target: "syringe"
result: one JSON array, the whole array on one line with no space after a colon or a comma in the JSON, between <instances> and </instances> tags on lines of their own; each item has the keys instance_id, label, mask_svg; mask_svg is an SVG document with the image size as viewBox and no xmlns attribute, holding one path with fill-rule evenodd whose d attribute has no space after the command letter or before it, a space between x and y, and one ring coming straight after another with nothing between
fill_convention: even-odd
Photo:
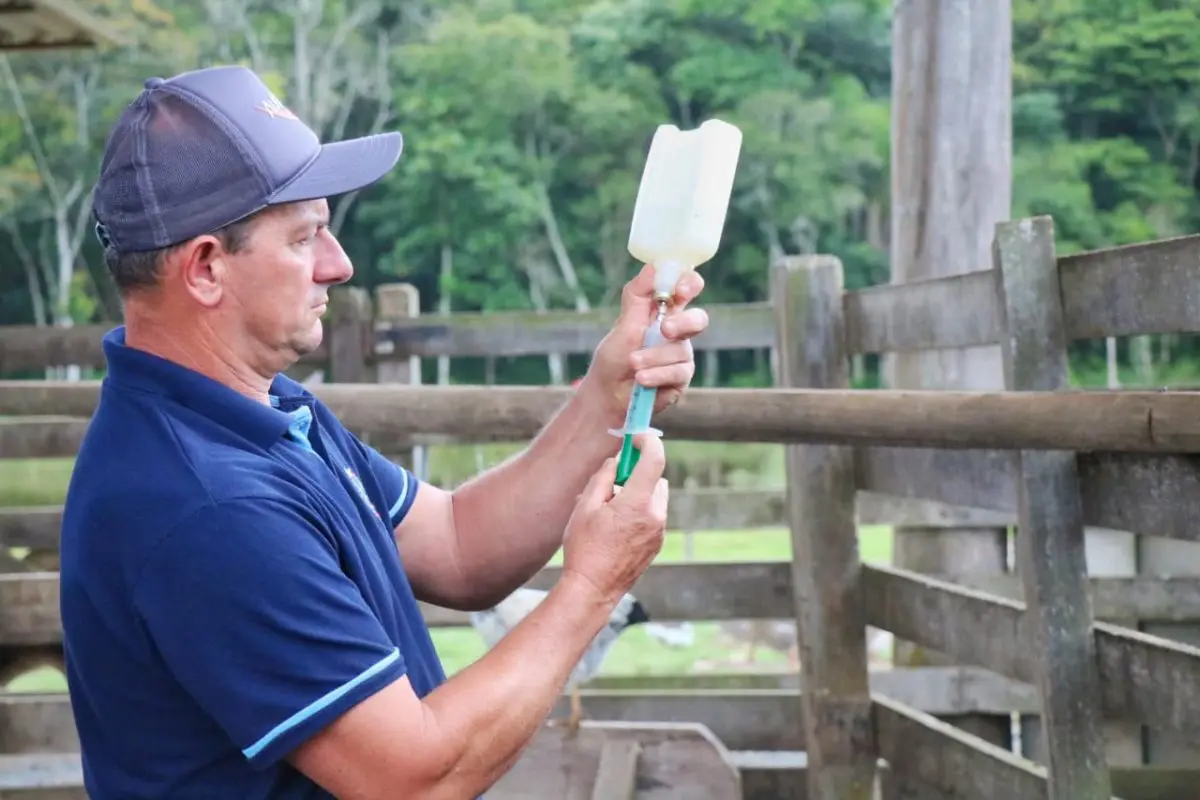
<instances>
[{"instance_id":1,"label":"syringe","mask_svg":"<svg viewBox=\"0 0 1200 800\"><path fill-rule=\"evenodd\" d=\"M656 388L635 383L631 396L623 429L610 429L609 433L622 437L622 444L618 459L615 485L623 486L634 469L640 454L633 442L635 436L646 431L659 436L662 432L649 426L657 393ZM661 327L666 313L668 298L660 295L656 297L657 313L654 321L647 329L643 337L643 347L649 348L665 341L661 331Z\"/></svg>"}]
</instances>

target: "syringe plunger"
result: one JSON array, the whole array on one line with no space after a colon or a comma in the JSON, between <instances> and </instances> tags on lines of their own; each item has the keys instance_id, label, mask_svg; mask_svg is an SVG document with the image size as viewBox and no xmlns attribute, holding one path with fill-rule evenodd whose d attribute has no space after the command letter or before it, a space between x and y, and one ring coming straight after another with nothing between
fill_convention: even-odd
<instances>
[{"instance_id":1,"label":"syringe plunger","mask_svg":"<svg viewBox=\"0 0 1200 800\"><path fill-rule=\"evenodd\" d=\"M618 460L615 485L623 486L636 465L640 452L634 445L633 440L636 435L645 432L660 436L662 432L649 426L657 393L656 388L635 384L631 396L623 429L609 429L610 434L621 436L623 440ZM651 347L665 341L661 329L666 311L667 302L660 298L657 302L658 309L655 320L647 329L643 339L643 347Z\"/></svg>"}]
</instances>

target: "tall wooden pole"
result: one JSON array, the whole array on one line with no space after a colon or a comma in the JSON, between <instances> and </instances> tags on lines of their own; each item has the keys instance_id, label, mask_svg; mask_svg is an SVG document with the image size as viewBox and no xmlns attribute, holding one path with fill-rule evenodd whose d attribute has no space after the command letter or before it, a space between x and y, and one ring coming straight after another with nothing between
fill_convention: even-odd
<instances>
[{"instance_id":1,"label":"tall wooden pole","mask_svg":"<svg viewBox=\"0 0 1200 800\"><path fill-rule=\"evenodd\" d=\"M1011 217L1011 0L894 0L892 46L891 201L891 273L894 284L990 268L995 223ZM894 551L896 565L927 573L999 572L1007 570L1007 542L1005 529L896 528ZM960 389L1003 389L1005 376L999 346L898 354L888 359L888 384L895 388ZM998 716L963 720L965 729L1004 747L1010 742L1010 722ZM896 666L947 663L944 657L898 641L895 656ZM941 313L957 313L950 306Z\"/></svg>"}]
</instances>

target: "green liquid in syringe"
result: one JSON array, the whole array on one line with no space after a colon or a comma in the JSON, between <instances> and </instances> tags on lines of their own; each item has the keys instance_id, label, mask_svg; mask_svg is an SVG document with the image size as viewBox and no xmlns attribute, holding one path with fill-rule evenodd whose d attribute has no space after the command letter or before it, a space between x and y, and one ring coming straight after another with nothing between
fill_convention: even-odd
<instances>
[{"instance_id":1,"label":"green liquid in syringe","mask_svg":"<svg viewBox=\"0 0 1200 800\"><path fill-rule=\"evenodd\" d=\"M618 460L615 484L619 486L624 485L638 461L639 452L632 442L635 434L648 430L656 395L656 389L635 384L626 417L622 445Z\"/></svg>"}]
</instances>

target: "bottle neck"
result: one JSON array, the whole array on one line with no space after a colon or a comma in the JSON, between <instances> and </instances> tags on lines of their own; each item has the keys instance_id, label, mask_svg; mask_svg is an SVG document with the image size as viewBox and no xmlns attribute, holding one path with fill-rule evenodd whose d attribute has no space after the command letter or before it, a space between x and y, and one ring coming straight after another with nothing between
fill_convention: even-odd
<instances>
[{"instance_id":1,"label":"bottle neck","mask_svg":"<svg viewBox=\"0 0 1200 800\"><path fill-rule=\"evenodd\" d=\"M676 285L680 277L686 268L682 262L674 259L665 259L654 264L655 273L654 278L654 300L670 302L674 297Z\"/></svg>"}]
</instances>

